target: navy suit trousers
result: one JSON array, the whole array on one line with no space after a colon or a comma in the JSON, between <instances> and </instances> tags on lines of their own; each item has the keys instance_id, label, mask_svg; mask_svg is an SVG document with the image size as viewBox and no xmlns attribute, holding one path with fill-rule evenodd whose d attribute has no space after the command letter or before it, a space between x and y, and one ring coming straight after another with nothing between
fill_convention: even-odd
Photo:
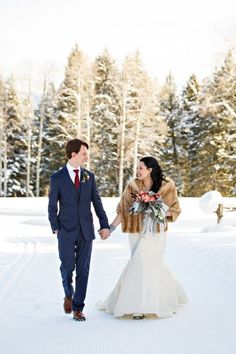
<instances>
[{"instance_id":1,"label":"navy suit trousers","mask_svg":"<svg viewBox=\"0 0 236 354\"><path fill-rule=\"evenodd\" d=\"M64 288L65 296L73 297L73 311L83 310L87 287L90 264L91 255L92 249L92 244L93 240L87 240L82 237L78 239L68 238L62 237L59 232L58 238L58 242L59 256L61 261L60 272L61 270L62 283ZM73 289L73 271L76 270L75 289Z\"/></svg>"}]
</instances>

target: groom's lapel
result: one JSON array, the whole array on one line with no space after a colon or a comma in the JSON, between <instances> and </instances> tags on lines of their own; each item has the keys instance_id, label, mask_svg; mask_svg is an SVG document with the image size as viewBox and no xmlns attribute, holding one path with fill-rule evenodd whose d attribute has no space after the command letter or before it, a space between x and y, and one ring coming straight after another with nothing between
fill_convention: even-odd
<instances>
[{"instance_id":1,"label":"groom's lapel","mask_svg":"<svg viewBox=\"0 0 236 354\"><path fill-rule=\"evenodd\" d=\"M62 170L63 174L64 181L66 188L68 188L69 191L77 198L78 198L78 193L76 191L75 185L73 183L69 175L69 173L66 166L64 166Z\"/></svg>"},{"instance_id":2,"label":"groom's lapel","mask_svg":"<svg viewBox=\"0 0 236 354\"><path fill-rule=\"evenodd\" d=\"M81 167L81 173L80 178L81 176L80 182L79 193L79 197L80 199L82 195L83 195L85 199L90 198L89 196L91 195L90 191L91 185L86 179L86 177L84 180L84 173L87 173L85 169Z\"/></svg>"}]
</instances>

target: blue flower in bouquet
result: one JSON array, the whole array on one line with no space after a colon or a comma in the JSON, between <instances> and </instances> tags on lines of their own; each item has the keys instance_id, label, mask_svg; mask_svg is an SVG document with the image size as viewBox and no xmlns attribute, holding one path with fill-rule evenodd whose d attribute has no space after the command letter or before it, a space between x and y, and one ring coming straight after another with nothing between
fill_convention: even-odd
<instances>
[{"instance_id":1,"label":"blue flower in bouquet","mask_svg":"<svg viewBox=\"0 0 236 354\"><path fill-rule=\"evenodd\" d=\"M147 192L142 191L134 195L135 200L129 210L130 213L135 215L136 214L142 213L146 216L149 216L152 220L158 222L156 223L164 224L167 214L167 212L169 208L163 201L160 195L151 191Z\"/></svg>"}]
</instances>

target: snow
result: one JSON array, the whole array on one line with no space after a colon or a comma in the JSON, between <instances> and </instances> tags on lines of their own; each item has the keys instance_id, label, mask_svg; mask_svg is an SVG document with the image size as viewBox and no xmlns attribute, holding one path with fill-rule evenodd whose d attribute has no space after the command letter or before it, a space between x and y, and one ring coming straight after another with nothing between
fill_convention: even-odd
<instances>
[{"instance_id":1,"label":"snow","mask_svg":"<svg viewBox=\"0 0 236 354\"><path fill-rule=\"evenodd\" d=\"M223 199L221 193L215 190L211 191L210 191L201 196L200 200L199 201L199 205L202 211L203 212L207 214L208 213L212 213L216 211L219 205L223 203Z\"/></svg>"},{"instance_id":2,"label":"snow","mask_svg":"<svg viewBox=\"0 0 236 354\"><path fill-rule=\"evenodd\" d=\"M117 229L108 241L101 241L98 237L94 244L92 262L85 311L88 320L82 323L73 321L70 315L65 315L62 308L63 294L60 277L56 238L51 233L47 219L47 198L0 198L0 298L1 302L0 329L0 354L106 354L110 353L119 354L232 354L236 353L236 212L225 213L222 224L216 226L216 215L212 214L205 215L200 210L198 198L181 198L182 213L178 221L169 227L167 247L165 260L170 269L174 272L184 288L189 298L189 303L180 309L176 315L167 319L147 319L140 321L134 321L130 319L115 319L109 315L96 309L96 302L105 298L115 284L129 256L129 252L127 236ZM117 198L104 198L103 201L110 220L114 217ZM227 199L227 203L234 205L235 199Z\"/></svg>"}]
</instances>

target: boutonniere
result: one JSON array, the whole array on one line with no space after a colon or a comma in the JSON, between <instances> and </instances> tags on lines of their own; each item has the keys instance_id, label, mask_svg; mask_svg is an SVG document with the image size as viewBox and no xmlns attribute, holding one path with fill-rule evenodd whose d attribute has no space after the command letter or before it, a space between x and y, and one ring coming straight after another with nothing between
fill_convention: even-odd
<instances>
[{"instance_id":1,"label":"boutonniere","mask_svg":"<svg viewBox=\"0 0 236 354\"><path fill-rule=\"evenodd\" d=\"M88 173L86 172L88 171L84 171L82 174L82 178L81 183L85 183L85 182L89 181L90 177Z\"/></svg>"}]
</instances>

